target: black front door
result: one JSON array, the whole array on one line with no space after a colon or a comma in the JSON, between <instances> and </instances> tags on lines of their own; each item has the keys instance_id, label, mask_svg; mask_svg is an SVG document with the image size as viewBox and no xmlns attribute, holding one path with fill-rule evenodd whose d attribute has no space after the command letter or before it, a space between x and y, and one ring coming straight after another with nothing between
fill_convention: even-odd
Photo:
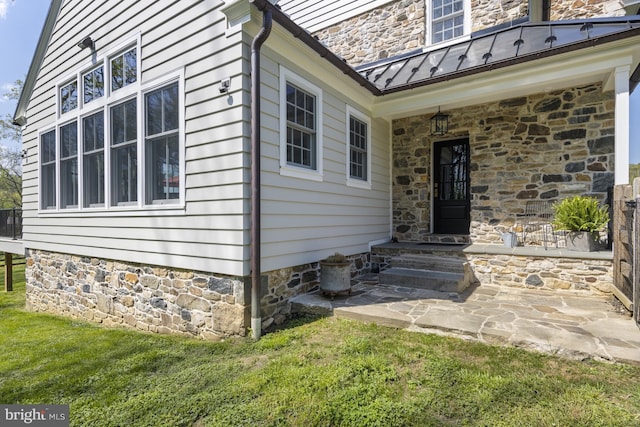
<instances>
[{"instance_id":1,"label":"black front door","mask_svg":"<svg viewBox=\"0 0 640 427\"><path fill-rule=\"evenodd\" d=\"M469 169L469 143L468 138L448 141L436 142L434 146L434 233L439 234L469 234L470 218L470 192Z\"/></svg>"}]
</instances>

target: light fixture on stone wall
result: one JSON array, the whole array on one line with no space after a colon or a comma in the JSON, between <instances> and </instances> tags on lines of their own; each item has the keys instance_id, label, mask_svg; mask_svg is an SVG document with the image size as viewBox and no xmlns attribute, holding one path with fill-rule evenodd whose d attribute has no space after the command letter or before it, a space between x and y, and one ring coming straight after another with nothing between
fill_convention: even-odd
<instances>
[{"instance_id":1,"label":"light fixture on stone wall","mask_svg":"<svg viewBox=\"0 0 640 427\"><path fill-rule=\"evenodd\" d=\"M438 107L438 111L431 119L431 134L434 135L441 135L439 136L445 135L448 131L448 121L449 115L440 112L440 107Z\"/></svg>"}]
</instances>

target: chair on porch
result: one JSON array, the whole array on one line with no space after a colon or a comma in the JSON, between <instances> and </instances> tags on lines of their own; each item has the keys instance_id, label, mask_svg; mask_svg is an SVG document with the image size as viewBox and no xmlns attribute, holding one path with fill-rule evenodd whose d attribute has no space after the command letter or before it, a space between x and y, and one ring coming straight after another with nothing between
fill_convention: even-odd
<instances>
[{"instance_id":1,"label":"chair on porch","mask_svg":"<svg viewBox=\"0 0 640 427\"><path fill-rule=\"evenodd\" d=\"M523 215L522 234L522 239L523 245L527 245L527 242L532 245L543 245L546 250L550 244L557 248L559 244L559 236L552 224L554 215L553 208L554 200L531 200L526 202L525 211Z\"/></svg>"}]
</instances>

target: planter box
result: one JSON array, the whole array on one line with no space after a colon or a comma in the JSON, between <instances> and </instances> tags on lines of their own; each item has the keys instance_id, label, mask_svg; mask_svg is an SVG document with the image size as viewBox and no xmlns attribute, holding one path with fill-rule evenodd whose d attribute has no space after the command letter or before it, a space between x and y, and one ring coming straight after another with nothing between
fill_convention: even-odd
<instances>
[{"instance_id":1,"label":"planter box","mask_svg":"<svg viewBox=\"0 0 640 427\"><path fill-rule=\"evenodd\" d=\"M567 236L567 249L571 251L592 252L598 250L598 244L597 237L596 233L586 232L568 232L566 238Z\"/></svg>"}]
</instances>

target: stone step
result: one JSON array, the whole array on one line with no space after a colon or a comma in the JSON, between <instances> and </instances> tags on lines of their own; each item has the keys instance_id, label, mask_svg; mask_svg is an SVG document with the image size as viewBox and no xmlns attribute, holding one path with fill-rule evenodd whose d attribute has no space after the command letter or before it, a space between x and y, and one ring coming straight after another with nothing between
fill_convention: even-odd
<instances>
[{"instance_id":1,"label":"stone step","mask_svg":"<svg viewBox=\"0 0 640 427\"><path fill-rule=\"evenodd\" d=\"M435 256L428 254L403 254L403 255L392 257L389 262L391 267L440 271L455 273L463 273L470 269L469 263L462 258L444 257Z\"/></svg>"},{"instance_id":2,"label":"stone step","mask_svg":"<svg viewBox=\"0 0 640 427\"><path fill-rule=\"evenodd\" d=\"M457 272L439 271L396 267L392 267L379 273L379 282L383 284L398 286L431 290L443 292L451 292L460 293L464 291L470 284L466 274Z\"/></svg>"}]
</instances>

